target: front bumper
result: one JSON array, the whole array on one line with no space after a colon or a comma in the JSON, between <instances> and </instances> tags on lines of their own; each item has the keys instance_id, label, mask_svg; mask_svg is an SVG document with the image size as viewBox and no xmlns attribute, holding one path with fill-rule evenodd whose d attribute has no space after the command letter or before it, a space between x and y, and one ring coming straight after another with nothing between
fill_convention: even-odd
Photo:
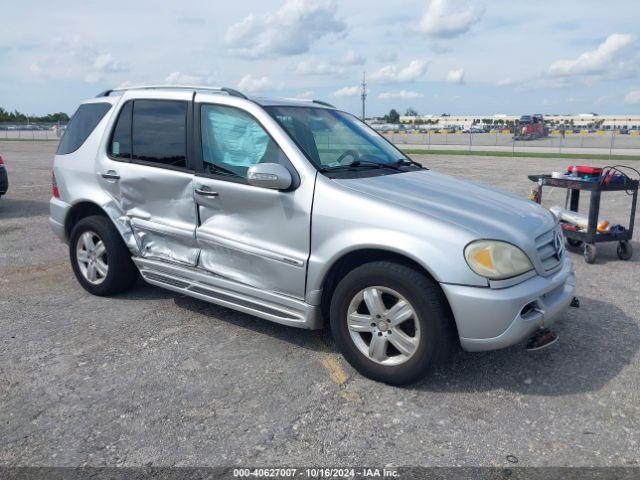
<instances>
[{"instance_id":1,"label":"front bumper","mask_svg":"<svg viewBox=\"0 0 640 480\"><path fill-rule=\"evenodd\" d=\"M5 195L8 190L8 174L6 168L0 168L0 195Z\"/></svg>"},{"instance_id":2,"label":"front bumper","mask_svg":"<svg viewBox=\"0 0 640 480\"><path fill-rule=\"evenodd\" d=\"M457 324L461 345L466 351L480 351L500 349L519 343L528 337L541 326L549 326L561 316L573 299L575 290L575 277L570 258L565 254L560 270L548 277L536 276L516 285L500 289L484 288L446 284L441 285L447 297Z\"/></svg>"}]
</instances>

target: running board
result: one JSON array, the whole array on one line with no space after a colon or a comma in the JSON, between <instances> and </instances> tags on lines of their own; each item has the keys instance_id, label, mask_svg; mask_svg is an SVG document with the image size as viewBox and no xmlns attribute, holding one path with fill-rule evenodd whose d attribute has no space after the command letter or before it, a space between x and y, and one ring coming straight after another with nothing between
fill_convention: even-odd
<instances>
[{"instance_id":1,"label":"running board","mask_svg":"<svg viewBox=\"0 0 640 480\"><path fill-rule=\"evenodd\" d=\"M316 329L321 328L321 317L319 307L310 305L303 301L269 291L266 291L230 280L198 269L156 260L132 257L144 279L149 283L196 298L289 326L308 329Z\"/></svg>"}]
</instances>

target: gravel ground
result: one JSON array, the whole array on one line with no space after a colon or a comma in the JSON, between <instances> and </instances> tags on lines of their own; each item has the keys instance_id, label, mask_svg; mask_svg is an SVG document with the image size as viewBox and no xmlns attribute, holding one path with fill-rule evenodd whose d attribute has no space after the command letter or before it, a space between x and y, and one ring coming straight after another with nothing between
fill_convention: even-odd
<instances>
[{"instance_id":1,"label":"gravel ground","mask_svg":"<svg viewBox=\"0 0 640 480\"><path fill-rule=\"evenodd\" d=\"M82 465L373 465L507 466L507 455L515 455L519 466L628 466L640 463L640 357L637 352L640 341L640 244L633 242L637 255L629 263L616 260L615 245L601 245L597 265L586 265L578 251L573 253L582 308L569 310L556 328L561 340L551 348L528 354L521 346L479 354L459 353L431 379L407 388L393 388L358 376L334 350L329 333L295 330L140 283L132 292L109 299L89 296L73 278L66 249L47 227L50 172L55 143L0 142L10 175L10 191L0 204L0 465ZM526 195L531 185L525 175L563 169L568 160L415 156L434 169ZM604 199L603 217L624 222L629 199L623 194ZM564 193L556 190L545 198L562 203Z\"/></svg>"}]
</instances>

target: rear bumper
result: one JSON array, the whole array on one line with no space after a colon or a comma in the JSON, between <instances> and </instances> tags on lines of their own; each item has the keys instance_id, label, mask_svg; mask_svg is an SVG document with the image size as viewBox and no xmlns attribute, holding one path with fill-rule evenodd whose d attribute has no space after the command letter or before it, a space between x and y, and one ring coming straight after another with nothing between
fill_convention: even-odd
<instances>
[{"instance_id":1,"label":"rear bumper","mask_svg":"<svg viewBox=\"0 0 640 480\"><path fill-rule=\"evenodd\" d=\"M71 206L65 202L53 197L50 200L50 212L49 223L53 231L63 242L67 243L68 241L65 230L65 221L67 213Z\"/></svg>"},{"instance_id":2,"label":"rear bumper","mask_svg":"<svg viewBox=\"0 0 640 480\"><path fill-rule=\"evenodd\" d=\"M511 287L500 289L483 288L455 285L441 284L448 299L454 315L460 337L461 346L468 351L479 351L500 349L519 343L525 339L541 326L549 326L559 318L570 304L575 292L575 277L570 258L565 256L561 269L550 277L537 276ZM522 312L527 304L535 307Z\"/></svg>"},{"instance_id":3,"label":"rear bumper","mask_svg":"<svg viewBox=\"0 0 640 480\"><path fill-rule=\"evenodd\" d=\"M8 190L8 174L6 168L0 168L0 195L5 195Z\"/></svg>"}]
</instances>

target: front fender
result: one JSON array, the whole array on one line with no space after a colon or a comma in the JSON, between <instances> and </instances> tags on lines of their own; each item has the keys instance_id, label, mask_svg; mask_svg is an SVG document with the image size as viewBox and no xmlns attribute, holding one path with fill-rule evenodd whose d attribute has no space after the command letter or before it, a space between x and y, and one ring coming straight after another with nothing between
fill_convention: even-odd
<instances>
[{"instance_id":1,"label":"front fender","mask_svg":"<svg viewBox=\"0 0 640 480\"><path fill-rule=\"evenodd\" d=\"M467 265L463 255L464 246L474 238L472 233L450 224L444 224L431 218L417 214L412 210L385 203L375 198L361 194L319 175L316 187L312 218L311 249L308 266L307 292L321 290L327 274L335 263L345 255L358 250L375 249L392 252L407 257L422 266L437 282L487 287L487 280L471 271Z\"/></svg>"}]
</instances>

